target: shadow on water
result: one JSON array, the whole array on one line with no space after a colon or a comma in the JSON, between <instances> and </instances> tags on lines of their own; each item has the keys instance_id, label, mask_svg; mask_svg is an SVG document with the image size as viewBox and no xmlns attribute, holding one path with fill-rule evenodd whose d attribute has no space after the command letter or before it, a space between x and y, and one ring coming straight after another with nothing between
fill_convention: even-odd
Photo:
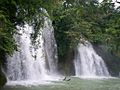
<instances>
[{"instance_id":1,"label":"shadow on water","mask_svg":"<svg viewBox=\"0 0 120 90\"><path fill-rule=\"evenodd\" d=\"M1 90L120 90L120 79L81 79L74 77L72 77L70 81L65 81L53 82L53 84L46 85L32 86L5 86L4 88L0 89Z\"/></svg>"}]
</instances>

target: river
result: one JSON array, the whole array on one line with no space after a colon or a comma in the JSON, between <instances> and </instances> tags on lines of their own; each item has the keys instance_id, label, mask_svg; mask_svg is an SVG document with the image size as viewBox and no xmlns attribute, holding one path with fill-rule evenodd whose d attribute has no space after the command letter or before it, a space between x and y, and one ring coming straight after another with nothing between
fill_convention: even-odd
<instances>
[{"instance_id":1,"label":"river","mask_svg":"<svg viewBox=\"0 0 120 90\"><path fill-rule=\"evenodd\" d=\"M42 85L44 84L40 85L36 85L28 86L30 85L26 86L10 86L6 85L3 89L2 87L2 90L120 90L120 79L116 78L106 79L82 79L74 77L72 77L70 81L59 81L53 82L46 84Z\"/></svg>"}]
</instances>

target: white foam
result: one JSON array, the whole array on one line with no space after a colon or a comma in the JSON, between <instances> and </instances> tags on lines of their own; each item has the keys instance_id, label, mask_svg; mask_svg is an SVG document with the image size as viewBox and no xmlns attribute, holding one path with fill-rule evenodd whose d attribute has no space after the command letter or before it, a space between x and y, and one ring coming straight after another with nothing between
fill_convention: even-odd
<instances>
[{"instance_id":1,"label":"white foam","mask_svg":"<svg viewBox=\"0 0 120 90\"><path fill-rule=\"evenodd\" d=\"M108 77L104 76L71 76L74 77L82 79L89 79L87 80L91 79L89 80L99 79L103 80L104 79L119 79L117 77L107 76Z\"/></svg>"},{"instance_id":2,"label":"white foam","mask_svg":"<svg viewBox=\"0 0 120 90\"><path fill-rule=\"evenodd\" d=\"M53 82L58 82L62 80L61 78L64 78L61 76L47 76L47 77L43 79L33 80L22 80L12 81L8 81L6 85L7 86L27 86L25 87L33 86L46 85L51 85L55 84L53 85L57 84Z\"/></svg>"}]
</instances>

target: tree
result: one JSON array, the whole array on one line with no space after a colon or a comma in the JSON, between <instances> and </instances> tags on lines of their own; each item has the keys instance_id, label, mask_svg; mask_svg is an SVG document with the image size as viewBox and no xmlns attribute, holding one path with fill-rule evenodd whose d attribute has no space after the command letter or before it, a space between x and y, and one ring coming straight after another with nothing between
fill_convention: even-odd
<instances>
[{"instance_id":1,"label":"tree","mask_svg":"<svg viewBox=\"0 0 120 90\"><path fill-rule=\"evenodd\" d=\"M65 57L67 53L70 49L74 49L79 42L80 42L80 38L83 38L91 42L91 43L102 44L107 45L110 50L113 50L115 47L118 51L119 42L118 44L119 30L120 30L119 25L119 13L120 13L118 9L116 9L114 3L113 4L111 0L104 0L104 1L100 3L96 0L75 0L69 1L71 0L67 0L56 9L54 10L53 14L54 20L55 36L57 41L58 49L58 54L60 58ZM112 34L114 31L114 35ZM81 43L83 43L82 41Z\"/></svg>"}]
</instances>

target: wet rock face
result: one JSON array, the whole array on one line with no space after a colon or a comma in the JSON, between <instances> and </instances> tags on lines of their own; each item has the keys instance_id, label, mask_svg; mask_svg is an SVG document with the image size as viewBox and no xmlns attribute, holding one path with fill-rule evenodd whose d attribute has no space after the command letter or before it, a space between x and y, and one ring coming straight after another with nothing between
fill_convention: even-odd
<instances>
[{"instance_id":1,"label":"wet rock face","mask_svg":"<svg viewBox=\"0 0 120 90\"><path fill-rule=\"evenodd\" d=\"M61 74L66 76L70 76L70 75L74 76L75 74L74 61L73 62L74 58L74 50L72 49L67 52L65 57L63 59L62 57L62 61L59 57L60 61L61 61L63 62L59 62L58 65L58 69Z\"/></svg>"},{"instance_id":2,"label":"wet rock face","mask_svg":"<svg viewBox=\"0 0 120 90\"><path fill-rule=\"evenodd\" d=\"M1 65L0 66L0 87L4 86L6 84L7 80L4 73L2 72Z\"/></svg>"},{"instance_id":3,"label":"wet rock face","mask_svg":"<svg viewBox=\"0 0 120 90\"><path fill-rule=\"evenodd\" d=\"M67 74L68 75L75 75L74 60L73 62L74 58L74 50L70 50L67 55L66 60L65 66Z\"/></svg>"}]
</instances>

